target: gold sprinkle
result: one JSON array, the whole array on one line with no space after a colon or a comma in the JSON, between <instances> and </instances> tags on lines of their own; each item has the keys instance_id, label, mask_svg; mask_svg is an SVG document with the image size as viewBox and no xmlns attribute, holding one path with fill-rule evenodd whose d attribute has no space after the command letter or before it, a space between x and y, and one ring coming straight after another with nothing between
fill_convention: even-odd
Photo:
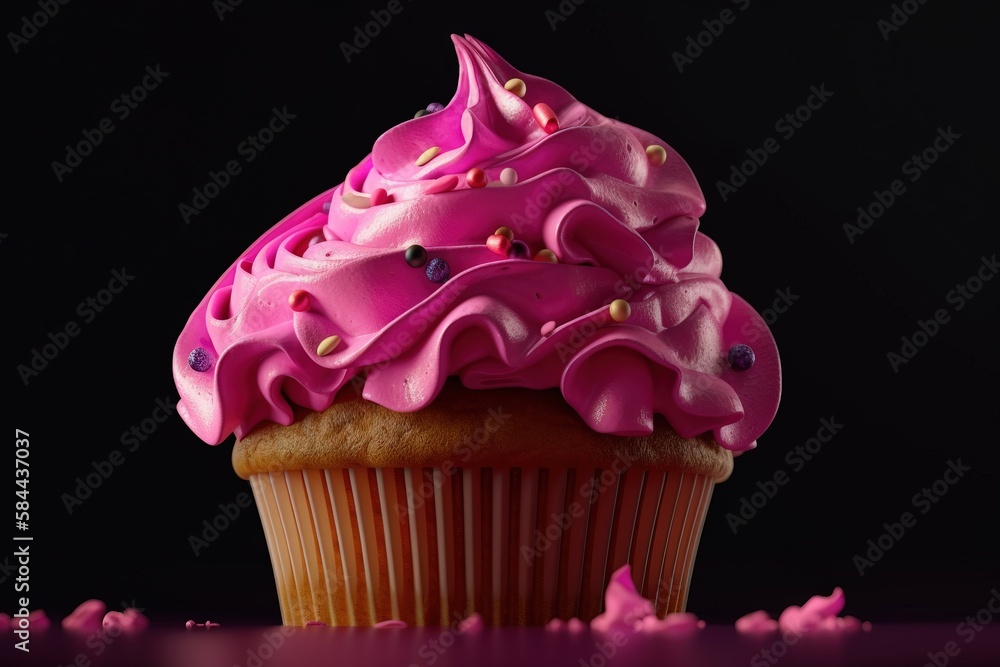
<instances>
[{"instance_id":1,"label":"gold sprinkle","mask_svg":"<svg viewBox=\"0 0 1000 667\"><path fill-rule=\"evenodd\" d=\"M496 235L505 236L508 240L513 241L514 237L513 231L509 227L505 226L501 226L493 233Z\"/></svg>"},{"instance_id":2,"label":"gold sprinkle","mask_svg":"<svg viewBox=\"0 0 1000 667\"><path fill-rule=\"evenodd\" d=\"M523 98L526 92L526 84L521 78L512 78L504 84L505 89L513 93L519 97Z\"/></svg>"},{"instance_id":3,"label":"gold sprinkle","mask_svg":"<svg viewBox=\"0 0 1000 667\"><path fill-rule=\"evenodd\" d=\"M416 162L416 166L422 166L426 164L437 155L440 150L440 146L432 146L426 150L417 158Z\"/></svg>"},{"instance_id":4,"label":"gold sprinkle","mask_svg":"<svg viewBox=\"0 0 1000 667\"><path fill-rule=\"evenodd\" d=\"M343 202L354 208L365 209L369 208L371 205L370 197L365 197L348 192L345 192L342 196Z\"/></svg>"},{"instance_id":5,"label":"gold sprinkle","mask_svg":"<svg viewBox=\"0 0 1000 667\"><path fill-rule=\"evenodd\" d=\"M341 341L341 337L338 335L331 335L322 341L318 346L316 351L318 356L326 356L335 350Z\"/></svg>"},{"instance_id":6,"label":"gold sprinkle","mask_svg":"<svg viewBox=\"0 0 1000 667\"><path fill-rule=\"evenodd\" d=\"M666 161L667 153L664 147L659 145L649 145L645 150L650 162L655 166L661 166Z\"/></svg>"},{"instance_id":7,"label":"gold sprinkle","mask_svg":"<svg viewBox=\"0 0 1000 667\"><path fill-rule=\"evenodd\" d=\"M558 263L558 258L552 250L546 249L542 249L532 258L536 261L540 261L554 263Z\"/></svg>"},{"instance_id":8,"label":"gold sprinkle","mask_svg":"<svg viewBox=\"0 0 1000 667\"><path fill-rule=\"evenodd\" d=\"M609 305L609 313L612 319L617 322L622 322L628 319L631 314L631 308L629 303L622 299L616 299Z\"/></svg>"}]
</instances>

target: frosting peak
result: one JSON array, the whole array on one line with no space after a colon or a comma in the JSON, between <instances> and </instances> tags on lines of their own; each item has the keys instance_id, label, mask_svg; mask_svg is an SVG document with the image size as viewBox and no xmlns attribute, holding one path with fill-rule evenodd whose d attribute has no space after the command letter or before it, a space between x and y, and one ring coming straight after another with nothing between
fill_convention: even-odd
<instances>
[{"instance_id":1,"label":"frosting peak","mask_svg":"<svg viewBox=\"0 0 1000 667\"><path fill-rule=\"evenodd\" d=\"M718 246L696 230L706 202L684 159L653 135L599 114L550 81L519 72L475 38L454 36L460 69L457 93L446 106L391 128L376 140L371 154L350 170L344 183L308 202L268 231L231 267L193 313L174 350L174 374L181 396L178 411L199 436L213 445L235 431L238 438L264 420L291 424L294 405L318 411L330 406L340 391L354 391L395 411L419 410L436 397L448 376L457 375L469 389L559 387L567 401L595 431L625 435L649 435L657 412L684 438L710 432L722 446L738 451L750 448L774 416L780 392L780 369L774 341L760 316L719 281L722 265ZM741 344L753 347L733 364L731 349Z\"/></svg>"}]
</instances>

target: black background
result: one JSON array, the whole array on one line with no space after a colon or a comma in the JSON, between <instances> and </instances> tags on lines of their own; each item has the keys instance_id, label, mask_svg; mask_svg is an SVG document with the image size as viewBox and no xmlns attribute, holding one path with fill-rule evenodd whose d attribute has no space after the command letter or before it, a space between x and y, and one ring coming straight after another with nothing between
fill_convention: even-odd
<instances>
[{"instance_id":1,"label":"black background","mask_svg":"<svg viewBox=\"0 0 1000 667\"><path fill-rule=\"evenodd\" d=\"M945 296L997 252L996 3L928 1L886 40L876 23L894 11L888 2L846 9L838 3L754 2L667 2L657 7L589 0L553 27L545 12L560 4L402 2L403 10L348 63L339 47L387 3L300 3L245 0L221 18L210 0L195 2L70 2L17 51L7 50L7 214L0 230L9 396L4 422L31 434L31 604L60 619L88 596L139 605L157 623L196 619L263 624L281 620L268 555L256 509L250 508L196 557L187 539L249 487L230 468L231 443L207 447L173 415L70 515L61 497L120 445L120 435L152 414L156 399L176 399L170 367L172 345L194 307L232 261L264 231L303 201L340 182L382 132L432 101L448 102L458 74L449 34L467 32L484 40L520 70L552 79L597 111L651 131L684 156L701 182L709 206L700 228L723 248L725 284L762 311L785 289L798 297L772 326L782 356L784 393L776 421L715 494L703 535L688 609L721 623L761 607L772 613L841 584L847 592L847 612L870 620L961 620L984 605L1000 581L997 509L997 320L1000 279L989 282L958 312ZM237 146L285 105L296 119L187 225L177 209L237 152ZM959 458L972 469L862 577L851 560L912 506L911 498ZM715 184L771 136L781 148L725 202ZM907 190L853 245L842 228L897 178ZM950 321L896 373L886 358L940 308L948 309ZM726 518L779 469L791 480L735 535ZM107 116L116 128L60 183L51 165ZM17 369L71 320L81 332L25 386ZM728 7L736 17L681 73L671 56ZM170 75L123 121L109 106L157 64ZM775 123L822 85L834 95L789 139L776 132ZM123 267L136 278L87 324L75 309ZM900 169L948 127L961 136L915 183ZM844 427L798 472L784 460L830 417ZM0 27L17 32L36 3L7 3ZM13 535L14 476L8 463L0 505L9 504L0 535ZM0 570L0 610L14 611L12 576Z\"/></svg>"}]
</instances>

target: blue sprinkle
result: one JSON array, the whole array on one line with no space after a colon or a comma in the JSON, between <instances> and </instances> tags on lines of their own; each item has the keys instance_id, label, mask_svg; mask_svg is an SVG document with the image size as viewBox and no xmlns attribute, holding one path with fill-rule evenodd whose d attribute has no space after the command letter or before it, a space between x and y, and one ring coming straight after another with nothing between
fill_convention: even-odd
<instances>
[{"instance_id":1,"label":"blue sprinkle","mask_svg":"<svg viewBox=\"0 0 1000 667\"><path fill-rule=\"evenodd\" d=\"M728 359L730 366L739 371L743 371L752 367L755 361L755 354L750 346L743 344L736 344L729 350Z\"/></svg>"},{"instance_id":2,"label":"blue sprinkle","mask_svg":"<svg viewBox=\"0 0 1000 667\"><path fill-rule=\"evenodd\" d=\"M447 281L450 275L450 267L442 258L433 258L426 264L426 276L431 282L438 283L443 283Z\"/></svg>"}]
</instances>

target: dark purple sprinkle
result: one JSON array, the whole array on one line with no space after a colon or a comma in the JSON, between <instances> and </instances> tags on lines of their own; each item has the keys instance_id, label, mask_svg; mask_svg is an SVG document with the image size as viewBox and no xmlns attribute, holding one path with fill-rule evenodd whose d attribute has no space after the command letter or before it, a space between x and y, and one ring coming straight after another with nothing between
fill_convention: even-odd
<instances>
[{"instance_id":1,"label":"dark purple sprinkle","mask_svg":"<svg viewBox=\"0 0 1000 667\"><path fill-rule=\"evenodd\" d=\"M188 359L189 366L194 370L198 372L204 372L210 369L213 364L213 359L210 353L202 347L194 348L189 354Z\"/></svg>"},{"instance_id":2,"label":"dark purple sprinkle","mask_svg":"<svg viewBox=\"0 0 1000 667\"><path fill-rule=\"evenodd\" d=\"M409 266L416 268L423 267L427 260L427 254L425 249L419 245L411 245L405 250L404 257Z\"/></svg>"},{"instance_id":3,"label":"dark purple sprinkle","mask_svg":"<svg viewBox=\"0 0 1000 667\"><path fill-rule=\"evenodd\" d=\"M329 212L331 206L331 202L326 202L322 204L322 211L325 213Z\"/></svg>"},{"instance_id":4,"label":"dark purple sprinkle","mask_svg":"<svg viewBox=\"0 0 1000 667\"><path fill-rule=\"evenodd\" d=\"M526 259L530 258L530 251L528 246L524 241L518 240L514 240L512 243L511 248L508 254L510 258Z\"/></svg>"},{"instance_id":5,"label":"dark purple sprinkle","mask_svg":"<svg viewBox=\"0 0 1000 667\"><path fill-rule=\"evenodd\" d=\"M729 365L736 370L743 371L752 367L755 361L755 355L751 347L745 344L736 344L729 350L728 359Z\"/></svg>"},{"instance_id":6,"label":"dark purple sprinkle","mask_svg":"<svg viewBox=\"0 0 1000 667\"><path fill-rule=\"evenodd\" d=\"M431 282L438 283L443 283L447 281L450 275L450 267L442 258L433 258L427 263L426 272L427 277Z\"/></svg>"},{"instance_id":7,"label":"dark purple sprinkle","mask_svg":"<svg viewBox=\"0 0 1000 667\"><path fill-rule=\"evenodd\" d=\"M440 111L444 109L444 105L439 103L435 102L429 104L426 108L427 112L434 113Z\"/></svg>"}]
</instances>

